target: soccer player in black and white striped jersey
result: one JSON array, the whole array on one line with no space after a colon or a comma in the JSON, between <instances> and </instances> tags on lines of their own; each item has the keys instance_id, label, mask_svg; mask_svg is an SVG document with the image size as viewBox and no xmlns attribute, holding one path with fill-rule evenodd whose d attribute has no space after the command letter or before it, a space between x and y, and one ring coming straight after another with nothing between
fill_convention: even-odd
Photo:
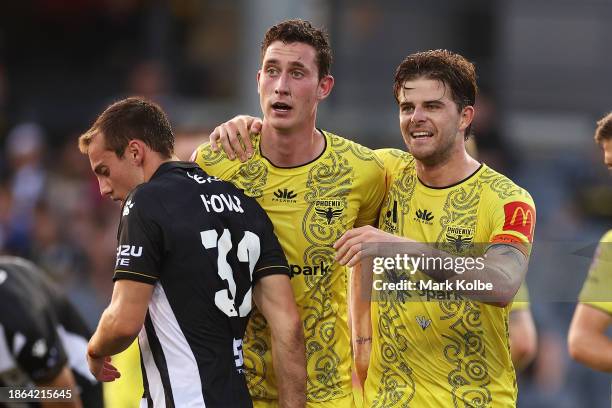
<instances>
[{"instance_id":1,"label":"soccer player in black and white striped jersey","mask_svg":"<svg viewBox=\"0 0 612 408\"><path fill-rule=\"evenodd\" d=\"M290 284L288 265L268 217L258 204L232 185L209 176L194 163L179 162L173 154L174 138L166 116L157 105L138 98L128 98L112 105L101 114L91 128L79 138L79 147L88 157L99 182L101 194L122 202L112 300L89 343L88 359L91 372L101 381L112 381L120 375L108 357L127 348L138 334L145 392L141 406L158 407L252 407L244 376L242 341L253 301L263 313L270 326L276 373L280 386L280 405L284 407L303 407L305 403L305 354L302 327Z\"/></svg>"}]
</instances>

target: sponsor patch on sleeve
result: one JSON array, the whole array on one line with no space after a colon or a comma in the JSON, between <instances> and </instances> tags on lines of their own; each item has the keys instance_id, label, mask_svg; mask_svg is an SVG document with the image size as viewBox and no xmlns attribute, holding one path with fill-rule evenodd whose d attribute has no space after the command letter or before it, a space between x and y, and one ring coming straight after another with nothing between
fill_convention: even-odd
<instances>
[{"instance_id":1,"label":"sponsor patch on sleeve","mask_svg":"<svg viewBox=\"0 0 612 408\"><path fill-rule=\"evenodd\" d=\"M536 217L535 209L525 202L514 201L504 205L505 220L503 228L504 231L514 231L526 236L528 240L531 244L533 241L533 233L535 225L535 215Z\"/></svg>"}]
</instances>

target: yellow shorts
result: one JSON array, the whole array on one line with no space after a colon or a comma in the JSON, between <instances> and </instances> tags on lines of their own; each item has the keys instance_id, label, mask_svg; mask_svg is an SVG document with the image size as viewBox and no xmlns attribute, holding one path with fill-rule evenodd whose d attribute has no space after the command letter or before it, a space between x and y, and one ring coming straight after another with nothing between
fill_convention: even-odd
<instances>
[{"instance_id":1,"label":"yellow shorts","mask_svg":"<svg viewBox=\"0 0 612 408\"><path fill-rule=\"evenodd\" d=\"M344 397L323 402L307 402L306 407L309 408L355 408L354 398L352 394L351 394ZM253 399L253 408L278 408L278 402L274 400Z\"/></svg>"}]
</instances>

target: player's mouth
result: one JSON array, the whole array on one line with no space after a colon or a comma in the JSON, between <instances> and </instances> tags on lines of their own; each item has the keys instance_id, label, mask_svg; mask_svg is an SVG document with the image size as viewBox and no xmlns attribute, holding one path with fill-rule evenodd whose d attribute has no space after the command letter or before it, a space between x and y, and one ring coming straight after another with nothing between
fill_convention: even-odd
<instances>
[{"instance_id":1,"label":"player's mouth","mask_svg":"<svg viewBox=\"0 0 612 408\"><path fill-rule=\"evenodd\" d=\"M293 109L292 108L291 106L285 103L281 102L276 102L271 105L272 108L275 112L284 113L288 112Z\"/></svg>"},{"instance_id":2,"label":"player's mouth","mask_svg":"<svg viewBox=\"0 0 612 408\"><path fill-rule=\"evenodd\" d=\"M433 133L428 131L411 131L410 134L411 138L416 139L420 139L429 138L433 137Z\"/></svg>"}]
</instances>

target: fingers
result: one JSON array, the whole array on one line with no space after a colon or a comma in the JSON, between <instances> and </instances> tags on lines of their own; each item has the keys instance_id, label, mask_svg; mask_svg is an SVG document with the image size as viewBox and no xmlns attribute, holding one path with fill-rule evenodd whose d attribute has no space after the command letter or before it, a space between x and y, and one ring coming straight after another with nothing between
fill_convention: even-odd
<instances>
[{"instance_id":1,"label":"fingers","mask_svg":"<svg viewBox=\"0 0 612 408\"><path fill-rule=\"evenodd\" d=\"M254 118L253 122L252 122L249 130L250 134L256 134L261 132L263 126L263 122L258 118Z\"/></svg>"},{"instance_id":2,"label":"fingers","mask_svg":"<svg viewBox=\"0 0 612 408\"><path fill-rule=\"evenodd\" d=\"M245 161L252 157L253 153L253 146L250 138L250 134L248 128L248 124L246 120L237 121L236 125L239 137L243 144L245 149L244 155L241 157L241 161Z\"/></svg>"},{"instance_id":3,"label":"fingers","mask_svg":"<svg viewBox=\"0 0 612 408\"><path fill-rule=\"evenodd\" d=\"M243 163L254 155L254 147L250 137L251 134L260 133L263 125L262 120L254 117L243 115L239 115L224 123L216 127L213 132L209 135L209 141L211 149L216 153L221 147L231 161L238 157Z\"/></svg>"},{"instance_id":4,"label":"fingers","mask_svg":"<svg viewBox=\"0 0 612 408\"><path fill-rule=\"evenodd\" d=\"M121 377L121 375L117 368L110 363L110 357L106 357L102 367L102 369L99 375L99 379L104 382L110 382L116 379Z\"/></svg>"},{"instance_id":5,"label":"fingers","mask_svg":"<svg viewBox=\"0 0 612 408\"><path fill-rule=\"evenodd\" d=\"M226 154L230 160L235 160L236 156L233 148L229 141L227 123L221 125L216 129L219 129L219 136L218 143L220 143L221 147Z\"/></svg>"},{"instance_id":6,"label":"fingers","mask_svg":"<svg viewBox=\"0 0 612 408\"><path fill-rule=\"evenodd\" d=\"M253 154L254 149L249 135L248 126L248 121L242 117L237 117L217 127L210 135L209 138L211 149L216 152L221 147L231 161L238 157L243 162L247 161Z\"/></svg>"},{"instance_id":7,"label":"fingers","mask_svg":"<svg viewBox=\"0 0 612 408\"><path fill-rule=\"evenodd\" d=\"M334 243L333 248L337 250L344 246L347 241L360 233L360 232L363 227L352 229L351 229L347 231Z\"/></svg>"},{"instance_id":8,"label":"fingers","mask_svg":"<svg viewBox=\"0 0 612 408\"><path fill-rule=\"evenodd\" d=\"M241 162L245 162L247 160L246 153L242 145L241 141L242 135L238 132L237 122L231 121L225 124L226 135L229 143L235 156L239 158ZM248 133L245 137L248 138Z\"/></svg>"},{"instance_id":9,"label":"fingers","mask_svg":"<svg viewBox=\"0 0 612 408\"><path fill-rule=\"evenodd\" d=\"M352 267L358 263L361 258L362 251L362 247L361 243L356 243L350 247L342 257L337 261L342 265L346 265Z\"/></svg>"},{"instance_id":10,"label":"fingers","mask_svg":"<svg viewBox=\"0 0 612 408\"><path fill-rule=\"evenodd\" d=\"M355 254L361 251L362 243L364 237L363 234L355 230L346 232L342 238L342 241L337 249L335 259L342 265L347 265L352 259Z\"/></svg>"},{"instance_id":11,"label":"fingers","mask_svg":"<svg viewBox=\"0 0 612 408\"><path fill-rule=\"evenodd\" d=\"M211 148L213 152L217 152L219 148L217 141L220 137L219 130L220 127L216 127L213 131L209 136L209 141Z\"/></svg>"}]
</instances>

